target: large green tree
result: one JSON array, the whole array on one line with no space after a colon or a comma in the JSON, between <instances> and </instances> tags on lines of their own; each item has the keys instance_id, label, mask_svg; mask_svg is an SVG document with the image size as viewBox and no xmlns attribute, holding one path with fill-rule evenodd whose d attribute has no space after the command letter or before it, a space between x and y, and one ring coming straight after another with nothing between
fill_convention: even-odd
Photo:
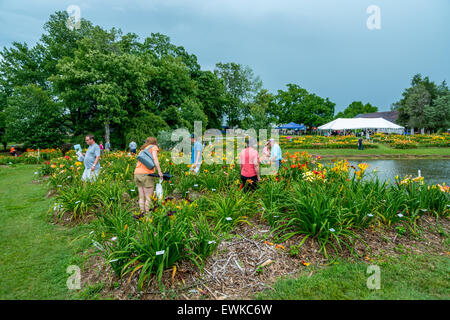
<instances>
[{"instance_id":1,"label":"large green tree","mask_svg":"<svg viewBox=\"0 0 450 320\"><path fill-rule=\"evenodd\" d=\"M426 128L435 129L444 128L450 119L448 118L449 112L446 108L446 97L449 91L445 81L437 85L427 77L423 77L418 73L412 78L411 87L405 89L400 100L392 105L392 109L399 112L398 123L413 128ZM441 113L441 119L438 119L438 113Z\"/></svg>"},{"instance_id":2,"label":"large green tree","mask_svg":"<svg viewBox=\"0 0 450 320\"><path fill-rule=\"evenodd\" d=\"M241 124L243 117L248 114L248 108L249 104L256 94L262 87L262 82L258 77L254 75L253 71L250 67L232 62L230 63L217 63L214 72L223 82L225 89L225 103L224 107L226 119L228 126L233 127Z\"/></svg>"},{"instance_id":3,"label":"large green tree","mask_svg":"<svg viewBox=\"0 0 450 320\"><path fill-rule=\"evenodd\" d=\"M374 106L373 106L369 103L364 104L360 101L354 101L342 112L338 113L335 118L353 118L360 114L371 113L377 112L378 108Z\"/></svg>"},{"instance_id":4,"label":"large green tree","mask_svg":"<svg viewBox=\"0 0 450 320\"><path fill-rule=\"evenodd\" d=\"M328 99L329 98L324 99L295 84L288 84L286 90L279 90L270 109L270 114L274 116L278 123L286 123L293 122L301 124L302 123L308 126L319 126L331 120L334 115L335 104Z\"/></svg>"},{"instance_id":5,"label":"large green tree","mask_svg":"<svg viewBox=\"0 0 450 320\"><path fill-rule=\"evenodd\" d=\"M23 143L26 147L41 148L47 148L60 145L63 137L62 116L60 104L52 99L45 90L34 84L31 84L26 86L18 87L8 99L8 105L6 111L7 122L6 127L6 133L10 141L14 141L18 143Z\"/></svg>"}]
</instances>

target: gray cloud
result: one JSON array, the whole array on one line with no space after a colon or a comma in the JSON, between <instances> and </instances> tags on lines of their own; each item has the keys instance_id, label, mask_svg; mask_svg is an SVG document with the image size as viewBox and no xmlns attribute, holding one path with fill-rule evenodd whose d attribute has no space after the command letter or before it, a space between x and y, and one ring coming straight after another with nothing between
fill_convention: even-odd
<instances>
[{"instance_id":1,"label":"gray cloud","mask_svg":"<svg viewBox=\"0 0 450 320\"><path fill-rule=\"evenodd\" d=\"M263 79L266 88L274 92L285 87L286 83L297 83L311 91L335 101L339 112L355 99L369 102L386 111L400 97L403 89L408 85L413 74L420 72L437 81L448 80L450 68L450 45L448 41L450 31L450 2L446 0L338 0L186 0L74 1L46 0L36 1L16 0L11 2L0 1L0 46L9 46L14 41L25 41L32 44L39 39L43 24L52 12L66 9L70 4L80 5L82 17L107 28L118 27L125 32L135 32L143 38L154 31L169 35L176 44L182 45L190 52L196 54L202 66L208 69L214 68L215 63L233 61L248 65ZM373 4L380 6L382 18L382 29L371 31L366 28L367 7Z\"/></svg>"}]
</instances>

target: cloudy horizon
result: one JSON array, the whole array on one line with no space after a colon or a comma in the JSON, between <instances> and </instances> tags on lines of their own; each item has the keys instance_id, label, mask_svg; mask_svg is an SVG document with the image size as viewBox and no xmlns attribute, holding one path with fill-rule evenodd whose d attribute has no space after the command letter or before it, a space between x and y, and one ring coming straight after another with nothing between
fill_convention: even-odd
<instances>
[{"instance_id":1,"label":"cloudy horizon","mask_svg":"<svg viewBox=\"0 0 450 320\"><path fill-rule=\"evenodd\" d=\"M404 88L408 87L414 74L419 73L438 83L449 79L450 69L450 45L448 40L450 31L450 1L446 0L344 0L339 2L328 0L313 1L305 0L227 0L165 0L154 0L108 1L66 1L46 0L38 1L17 0L9 3L0 0L0 47L11 46L14 41L25 42L34 46L43 32L43 25L53 12L66 10L69 5L78 5L81 10L81 17L105 28L119 27L125 33L132 32L138 34L142 39L156 32L168 35L174 44L184 46L188 52L196 55L202 68L212 70L217 62L234 62L250 66L271 92L286 88L286 84L295 83L320 96L327 97L336 104L336 113L343 110L353 101L368 102L378 107L380 111L388 111L392 103L400 99ZM366 23L370 15L366 11L371 4L381 8L381 30L368 30Z\"/></svg>"}]
</instances>

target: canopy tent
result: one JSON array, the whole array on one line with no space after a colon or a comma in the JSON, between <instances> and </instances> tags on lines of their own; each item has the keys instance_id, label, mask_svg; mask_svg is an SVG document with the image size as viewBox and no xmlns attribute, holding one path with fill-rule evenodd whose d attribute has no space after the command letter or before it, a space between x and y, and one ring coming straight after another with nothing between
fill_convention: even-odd
<instances>
[{"instance_id":1,"label":"canopy tent","mask_svg":"<svg viewBox=\"0 0 450 320\"><path fill-rule=\"evenodd\" d=\"M285 125L283 125L279 126L278 129L293 130L306 130L306 126L297 124L293 122L290 123Z\"/></svg>"},{"instance_id":2,"label":"canopy tent","mask_svg":"<svg viewBox=\"0 0 450 320\"><path fill-rule=\"evenodd\" d=\"M397 132L401 133L405 128L387 120L383 118L339 118L319 127L318 126L318 130L324 130L322 131L333 130L345 130L368 129L375 129L381 132Z\"/></svg>"}]
</instances>

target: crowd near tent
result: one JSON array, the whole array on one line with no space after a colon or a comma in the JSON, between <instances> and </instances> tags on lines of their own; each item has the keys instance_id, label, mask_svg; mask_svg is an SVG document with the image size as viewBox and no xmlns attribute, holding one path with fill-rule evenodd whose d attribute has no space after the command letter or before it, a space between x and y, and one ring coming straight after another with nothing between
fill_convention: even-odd
<instances>
[{"instance_id":1,"label":"crowd near tent","mask_svg":"<svg viewBox=\"0 0 450 320\"><path fill-rule=\"evenodd\" d=\"M319 127L318 126L318 130L327 131L337 131L356 130L360 129L367 130L367 129L379 132L396 133L401 133L404 131L404 127L391 122L383 118L339 118Z\"/></svg>"}]
</instances>

